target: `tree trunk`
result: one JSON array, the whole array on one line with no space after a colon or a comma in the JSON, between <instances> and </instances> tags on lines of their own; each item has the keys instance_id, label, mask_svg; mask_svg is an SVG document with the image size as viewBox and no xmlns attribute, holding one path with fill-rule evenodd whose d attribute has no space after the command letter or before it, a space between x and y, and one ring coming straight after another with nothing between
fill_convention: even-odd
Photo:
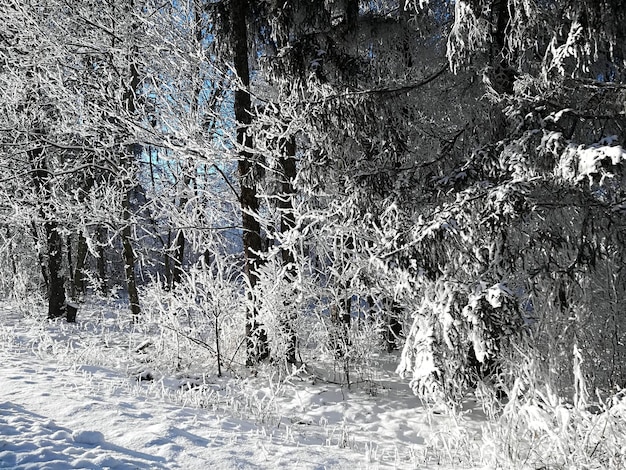
<instances>
[{"instance_id":1,"label":"tree trunk","mask_svg":"<svg viewBox=\"0 0 626 470\"><path fill-rule=\"evenodd\" d=\"M350 343L348 335L351 322L351 313L352 301L350 297L345 297L338 300L330 308L331 321L334 327L334 333L331 338L337 357L342 357L348 352L348 348Z\"/></svg>"},{"instance_id":2,"label":"tree trunk","mask_svg":"<svg viewBox=\"0 0 626 470\"><path fill-rule=\"evenodd\" d=\"M399 347L399 341L403 328L401 320L402 316L402 307L394 299L386 298L383 304L385 308L384 327L383 336L386 346L387 352L391 352Z\"/></svg>"},{"instance_id":3,"label":"tree trunk","mask_svg":"<svg viewBox=\"0 0 626 470\"><path fill-rule=\"evenodd\" d=\"M337 281L337 297L334 304L331 307L331 320L335 329L335 337L331 339L334 343L337 357L341 357L347 354L350 345L349 332L351 321L352 297L346 281L339 278ZM350 235L339 235L336 255L335 262L335 267L339 273L343 272L346 266L350 261L350 254L344 250L354 250L354 238Z\"/></svg>"},{"instance_id":4,"label":"tree trunk","mask_svg":"<svg viewBox=\"0 0 626 470\"><path fill-rule=\"evenodd\" d=\"M509 9L509 0L495 0L493 7L497 15L496 30L494 34L494 44L497 48L496 53L496 57L492 58L492 61L497 60L504 62L506 42L507 30L509 27L510 16Z\"/></svg>"},{"instance_id":5,"label":"tree trunk","mask_svg":"<svg viewBox=\"0 0 626 470\"><path fill-rule=\"evenodd\" d=\"M65 278L62 273L63 257L63 246L62 239L58 231L58 227L55 221L44 222L44 230L46 235L48 251L49 289L49 299L48 318L57 318L65 314Z\"/></svg>"},{"instance_id":6,"label":"tree trunk","mask_svg":"<svg viewBox=\"0 0 626 470\"><path fill-rule=\"evenodd\" d=\"M72 292L72 296L75 300L85 292L84 271L85 263L87 255L87 242L82 229L78 234L76 253L76 258L73 273Z\"/></svg>"},{"instance_id":7,"label":"tree trunk","mask_svg":"<svg viewBox=\"0 0 626 470\"><path fill-rule=\"evenodd\" d=\"M44 221L43 225L46 242L47 253L48 295L48 318L57 318L65 314L65 278L62 272L63 262L63 242L56 222L50 219L50 211L46 211L42 205L39 210L41 216ZM33 181L36 192L43 204L50 204L51 191L49 179L50 175L45 160L44 149L40 147L28 152L33 170Z\"/></svg>"},{"instance_id":8,"label":"tree trunk","mask_svg":"<svg viewBox=\"0 0 626 470\"><path fill-rule=\"evenodd\" d=\"M165 278L164 285L164 289L168 291L172 289L173 283L172 276L173 278L172 255L170 252L169 247L171 246L172 232L171 228L168 228L167 237L167 241L164 245L164 274Z\"/></svg>"},{"instance_id":9,"label":"tree trunk","mask_svg":"<svg viewBox=\"0 0 626 470\"><path fill-rule=\"evenodd\" d=\"M8 255L10 259L11 267L11 271L15 279L18 274L17 265L15 255L15 251L16 253L15 246L13 240L13 235L9 226L8 225L5 227L6 231L6 237L9 244L9 250Z\"/></svg>"},{"instance_id":10,"label":"tree trunk","mask_svg":"<svg viewBox=\"0 0 626 470\"><path fill-rule=\"evenodd\" d=\"M346 0L345 11L345 21L351 33L356 33L358 28L359 10L359 0Z\"/></svg>"},{"instance_id":11,"label":"tree trunk","mask_svg":"<svg viewBox=\"0 0 626 470\"><path fill-rule=\"evenodd\" d=\"M72 236L71 234L67 236L66 241L67 259L68 263L67 264L68 268L69 278L73 280L74 278L74 265L72 251ZM74 296L74 288L73 283L70 287L70 297L73 298Z\"/></svg>"},{"instance_id":12,"label":"tree trunk","mask_svg":"<svg viewBox=\"0 0 626 470\"><path fill-rule=\"evenodd\" d=\"M403 30L403 37L402 42L404 63L405 67L409 68L413 68L413 55L412 57L413 44L411 44L411 30L409 25L410 21L410 13L407 8L401 7L401 22Z\"/></svg>"},{"instance_id":13,"label":"tree trunk","mask_svg":"<svg viewBox=\"0 0 626 470\"><path fill-rule=\"evenodd\" d=\"M234 108L237 125L237 140L239 147L239 156L238 169L240 184L240 203L242 212L243 244L245 261L244 270L248 283L250 302L246 316L247 363L252 364L266 358L269 354L267 336L265 330L258 324L257 317L256 301L253 297L253 290L258 280L257 271L260 262L259 257L261 250L260 224L254 215L258 212L259 203L257 198L254 172L255 168L254 156L249 150L252 146L252 137L247 133L247 129L251 122L251 99L249 91L250 78L249 73L247 28L248 0L231 0L230 5L230 14L234 68L243 85L234 92Z\"/></svg>"},{"instance_id":14,"label":"tree trunk","mask_svg":"<svg viewBox=\"0 0 626 470\"><path fill-rule=\"evenodd\" d=\"M99 289L104 296L108 295L108 287L106 263L106 252L105 248L107 241L107 229L103 226L99 226L96 230L96 235L98 243L98 249L97 268L99 285Z\"/></svg>"},{"instance_id":15,"label":"tree trunk","mask_svg":"<svg viewBox=\"0 0 626 470\"><path fill-rule=\"evenodd\" d=\"M48 274L46 257L42 249L42 244L41 239L38 228L34 220L31 224L31 231L36 248L39 264L40 269L46 293L48 292L50 283Z\"/></svg>"},{"instance_id":16,"label":"tree trunk","mask_svg":"<svg viewBox=\"0 0 626 470\"><path fill-rule=\"evenodd\" d=\"M174 287L180 283L182 276L183 272L183 268L185 245L185 238L183 230L179 229L175 240L174 251L174 264L172 272L172 287Z\"/></svg>"},{"instance_id":17,"label":"tree trunk","mask_svg":"<svg viewBox=\"0 0 626 470\"><path fill-rule=\"evenodd\" d=\"M133 190L133 186L127 186L122 200L122 220L123 226L121 232L121 238L123 250L123 258L125 269L125 274L130 307L131 313L136 316L140 313L140 306L135 271L136 259L132 244L132 218L131 205L130 201ZM131 65L131 89L126 92L126 100L129 112L134 112L134 91L137 87L139 82L137 71L135 67ZM130 144L128 148L127 154L122 157L122 166L126 165L133 166L133 159L140 154L140 148L138 144ZM135 173L128 168L130 175Z\"/></svg>"},{"instance_id":18,"label":"tree trunk","mask_svg":"<svg viewBox=\"0 0 626 470\"><path fill-rule=\"evenodd\" d=\"M277 200L277 206L280 211L280 229L283 234L294 228L295 224L295 218L293 210L293 197L295 193L293 182L296 176L296 164L295 160L296 148L295 139L293 136L285 140L283 151L284 156L278 159L278 163L282 179L280 183L280 193ZM294 306L286 305L289 301L285 300L286 306L290 311L282 326L284 334L287 340L287 345L285 361L290 364L296 364L297 344L297 335L293 324L297 317L297 312L293 310ZM293 282L296 276L295 261L294 255L290 249L286 247L281 247L281 256L283 265L286 269L287 282Z\"/></svg>"},{"instance_id":19,"label":"tree trunk","mask_svg":"<svg viewBox=\"0 0 626 470\"><path fill-rule=\"evenodd\" d=\"M135 172L131 169L135 161L141 154L141 146L137 143L130 143L121 159L122 167L127 166L128 175L124 195L122 202L122 213L123 227L121 233L123 252L123 259L125 267L125 273L131 313L136 317L140 312L140 306L136 278L135 267L136 261L132 243L131 208L130 199L135 186L133 177ZM128 57L129 65L129 82L125 83L123 102L130 117L136 114L136 93L140 84L140 74L134 57L137 53L136 47L132 47ZM135 6L132 0L128 6L129 10Z\"/></svg>"},{"instance_id":20,"label":"tree trunk","mask_svg":"<svg viewBox=\"0 0 626 470\"><path fill-rule=\"evenodd\" d=\"M183 273L183 269L185 249L186 241L184 232L182 228L179 228L174 244L173 257L174 264L172 268L172 278L171 280L172 288L180 283ZM189 200L189 199L185 192L190 190L190 185L192 180L188 173L188 169L185 164L183 178L183 189L184 193L181 195L179 203L179 210L184 211Z\"/></svg>"},{"instance_id":21,"label":"tree trunk","mask_svg":"<svg viewBox=\"0 0 626 470\"><path fill-rule=\"evenodd\" d=\"M121 236L123 249L123 257L125 269L125 273L131 313L137 316L140 312L140 306L135 273L135 256L131 241L132 237L131 217L130 196L130 190L127 190L122 201L123 209L123 227L121 232Z\"/></svg>"},{"instance_id":22,"label":"tree trunk","mask_svg":"<svg viewBox=\"0 0 626 470\"><path fill-rule=\"evenodd\" d=\"M180 283L183 272L184 257L186 241L183 229L179 229L175 240L174 251L174 265L172 273L172 287ZM195 0L193 4L194 24L194 37L197 47L202 47L202 43L204 38L201 25L202 17L202 5L200 1ZM191 104L191 114L197 119L199 119L198 114L203 84L200 79L200 70L196 68L193 80L197 82L194 91L194 99ZM183 191L189 191L192 180L191 173L193 166L193 162L189 162L189 165L185 164L183 167ZM185 192L181 194L179 205L179 210L184 211L189 199Z\"/></svg>"}]
</instances>

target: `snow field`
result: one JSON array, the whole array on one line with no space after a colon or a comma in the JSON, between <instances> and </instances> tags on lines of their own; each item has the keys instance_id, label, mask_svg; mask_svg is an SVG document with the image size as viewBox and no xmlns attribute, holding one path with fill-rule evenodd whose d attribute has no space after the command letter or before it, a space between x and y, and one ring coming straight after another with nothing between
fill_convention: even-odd
<instances>
[{"instance_id":1,"label":"snow field","mask_svg":"<svg viewBox=\"0 0 626 470\"><path fill-rule=\"evenodd\" d=\"M25 313L14 305L0 305L0 468L25 469L272 469L496 469L579 468L620 470L626 467L626 404L623 391L597 409L577 408L541 390L527 390L498 411L499 418L489 420L470 398L453 414L423 406L394 371L397 355L377 354L370 369L357 375L351 388L333 381L332 366L320 361L284 377L273 366L263 365L254 370L233 365L221 379L214 374L211 359L179 343L177 353L185 368L177 370L151 346L160 340L152 327L137 327L120 304L93 302L82 307L77 324L45 320L43 314Z\"/></svg>"},{"instance_id":2,"label":"snow field","mask_svg":"<svg viewBox=\"0 0 626 470\"><path fill-rule=\"evenodd\" d=\"M24 318L8 305L0 312L6 326L2 335L0 384L0 468L36 469L95 468L219 469L250 468L340 469L345 468L446 468L435 463L457 462L449 468L470 468L471 456L444 447L448 437L473 440L479 431L479 421L456 422L453 418L423 408L406 385L392 373L395 357L381 358L382 369L376 373L379 380L367 390L357 384L350 390L338 384L311 380L309 376L295 374L286 380L273 376L270 371L259 370L255 375L219 378L209 375L181 376L159 374L159 370L151 370L154 380L136 380L141 371L131 357L137 346L129 347L127 313L82 308L77 326L60 321L49 323L36 315Z\"/></svg>"}]
</instances>

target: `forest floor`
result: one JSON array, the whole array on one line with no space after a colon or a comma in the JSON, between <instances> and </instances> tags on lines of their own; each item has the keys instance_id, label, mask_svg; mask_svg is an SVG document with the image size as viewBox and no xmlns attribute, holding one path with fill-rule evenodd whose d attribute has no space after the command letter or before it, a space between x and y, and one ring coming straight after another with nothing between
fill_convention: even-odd
<instances>
[{"instance_id":1,"label":"forest floor","mask_svg":"<svg viewBox=\"0 0 626 470\"><path fill-rule=\"evenodd\" d=\"M485 457L473 453L489 451L480 445L481 426L486 422L484 415L469 402L454 417L423 406L412 393L407 383L392 372L398 357L393 354L381 356L372 380L350 387L296 374L288 380L278 380L262 371L254 375L203 376L201 381L174 374L140 379L127 357L138 348L129 346L129 324L120 320L123 310L81 307L77 324L68 324L64 320L48 321L36 305L33 311L5 303L0 309L0 468L33 469L103 468L120 469L266 469L275 468L304 469L470 468Z\"/></svg>"}]
</instances>

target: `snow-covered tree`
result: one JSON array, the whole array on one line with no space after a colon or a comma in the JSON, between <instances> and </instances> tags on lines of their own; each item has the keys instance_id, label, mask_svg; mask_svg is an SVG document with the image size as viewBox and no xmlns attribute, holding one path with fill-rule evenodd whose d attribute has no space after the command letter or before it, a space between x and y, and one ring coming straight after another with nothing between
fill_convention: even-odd
<instances>
[{"instance_id":1,"label":"snow-covered tree","mask_svg":"<svg viewBox=\"0 0 626 470\"><path fill-rule=\"evenodd\" d=\"M595 386L606 390L623 383L625 370L620 366L626 329L616 309L626 286L620 267L623 262L623 190L624 66L623 9L618 2L604 2L601 9L593 2L531 2L510 0L454 2L453 25L448 33L447 56L454 71L482 76L485 97L491 104L490 114L475 117L485 123L493 119L499 131L478 140L467 152L466 159L448 173L433 175L441 194L436 205L403 226L408 236L405 252L413 252L417 286L422 293L399 368L411 378L416 391L427 397L436 392L453 399L486 375L510 384L513 379L537 375L563 394L580 393L580 372ZM427 2L414 2L419 15L428 10Z\"/></svg>"}]
</instances>

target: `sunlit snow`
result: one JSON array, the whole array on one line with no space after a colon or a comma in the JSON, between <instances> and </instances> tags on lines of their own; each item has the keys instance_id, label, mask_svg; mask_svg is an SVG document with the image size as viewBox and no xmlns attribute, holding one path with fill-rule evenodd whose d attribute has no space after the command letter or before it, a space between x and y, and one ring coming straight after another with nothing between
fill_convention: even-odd
<instances>
[{"instance_id":1,"label":"sunlit snow","mask_svg":"<svg viewBox=\"0 0 626 470\"><path fill-rule=\"evenodd\" d=\"M454 450L444 449L443 438L471 440L477 435L483 416L477 411L455 419L422 406L404 381L392 373L397 356L380 357L379 369L370 371L371 380L351 387L316 379L314 374L296 375L283 384L271 379L244 375L221 378L205 376L202 384L174 376L155 377L152 381L138 381L128 364L135 348L128 348L132 327L126 311L111 304L80 307L78 324L45 321L43 312L20 313L17 308L6 304L0 312L3 324L0 340L0 468L64 470L69 468L154 469L210 469L281 468L299 469L384 468L466 468L467 456L456 455Z\"/></svg>"}]
</instances>

